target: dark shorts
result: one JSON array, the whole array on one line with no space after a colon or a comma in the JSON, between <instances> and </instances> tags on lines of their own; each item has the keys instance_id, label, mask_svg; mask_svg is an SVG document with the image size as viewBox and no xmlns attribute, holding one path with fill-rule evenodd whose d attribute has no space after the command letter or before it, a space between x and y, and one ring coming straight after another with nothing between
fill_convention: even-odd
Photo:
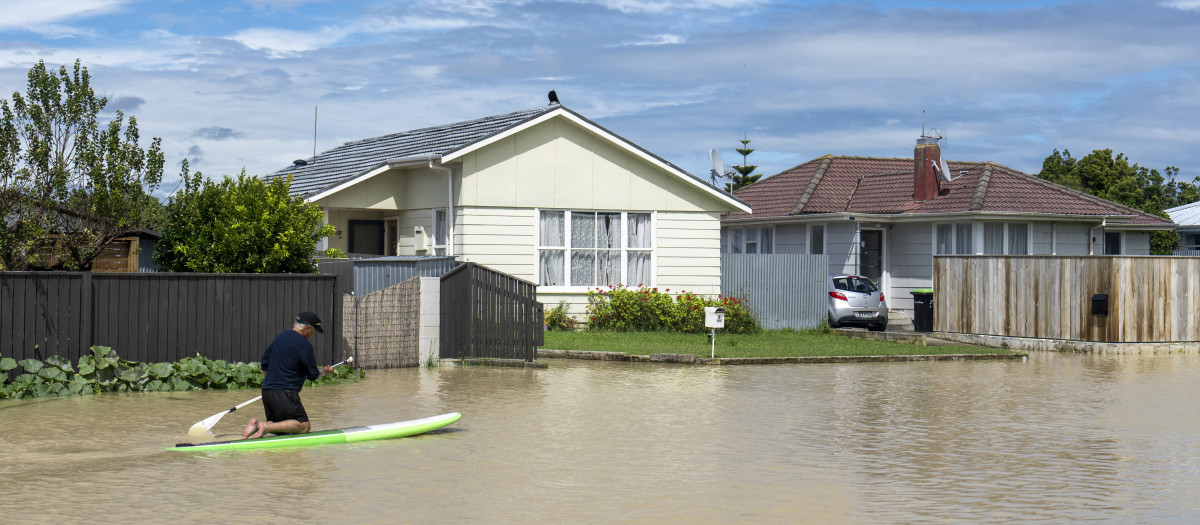
<instances>
[{"instance_id":1,"label":"dark shorts","mask_svg":"<svg viewBox=\"0 0 1200 525\"><path fill-rule=\"evenodd\" d=\"M262 397L266 418L270 422L277 422L289 420L295 420L302 423L310 421L301 402L298 392L289 390L262 390Z\"/></svg>"}]
</instances>

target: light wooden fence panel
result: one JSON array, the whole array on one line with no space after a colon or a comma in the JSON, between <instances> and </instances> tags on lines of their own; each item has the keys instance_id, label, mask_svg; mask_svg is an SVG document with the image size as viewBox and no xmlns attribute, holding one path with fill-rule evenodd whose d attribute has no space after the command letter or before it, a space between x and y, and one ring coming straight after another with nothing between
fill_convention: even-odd
<instances>
[{"instance_id":1,"label":"light wooden fence panel","mask_svg":"<svg viewBox=\"0 0 1200 525\"><path fill-rule=\"evenodd\" d=\"M1021 256L936 256L934 262L934 329L938 331L990 335L1110 342L1147 342L1200 341L1200 257ZM1092 315L1092 299L1095 294L1108 294L1108 315Z\"/></svg>"}]
</instances>

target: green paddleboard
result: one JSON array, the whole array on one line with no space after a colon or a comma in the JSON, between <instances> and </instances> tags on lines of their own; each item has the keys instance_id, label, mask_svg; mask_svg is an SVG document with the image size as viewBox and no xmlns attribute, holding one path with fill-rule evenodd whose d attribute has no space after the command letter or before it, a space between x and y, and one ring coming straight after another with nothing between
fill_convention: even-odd
<instances>
[{"instance_id":1,"label":"green paddleboard","mask_svg":"<svg viewBox=\"0 0 1200 525\"><path fill-rule=\"evenodd\" d=\"M184 451L240 450L345 443L395 438L416 435L445 427L459 420L462 415L457 412L419 419L375 425L321 431L304 434L278 435L259 438L203 443L181 443L166 450Z\"/></svg>"}]
</instances>

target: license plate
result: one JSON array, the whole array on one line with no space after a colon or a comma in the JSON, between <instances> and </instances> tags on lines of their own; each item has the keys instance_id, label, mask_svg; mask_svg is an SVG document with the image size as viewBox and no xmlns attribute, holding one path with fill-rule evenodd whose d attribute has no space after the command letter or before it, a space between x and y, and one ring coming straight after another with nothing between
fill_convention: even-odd
<instances>
[{"instance_id":1,"label":"license plate","mask_svg":"<svg viewBox=\"0 0 1200 525\"><path fill-rule=\"evenodd\" d=\"M875 313L871 312L856 312L856 316L859 318L871 318L875 317Z\"/></svg>"}]
</instances>

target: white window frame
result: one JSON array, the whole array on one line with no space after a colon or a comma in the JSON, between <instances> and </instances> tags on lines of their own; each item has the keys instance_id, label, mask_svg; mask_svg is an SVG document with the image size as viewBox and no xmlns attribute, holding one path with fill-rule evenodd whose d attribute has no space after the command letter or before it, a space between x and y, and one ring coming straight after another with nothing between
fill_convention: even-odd
<instances>
[{"instance_id":1,"label":"white window frame","mask_svg":"<svg viewBox=\"0 0 1200 525\"><path fill-rule=\"evenodd\" d=\"M447 208L444 207L440 208L431 208L431 220L432 224L430 234L431 239L430 244L433 254L439 256L444 256L448 254L449 227L448 212ZM444 239L440 239L444 242L439 243L438 234L438 230L444 220L446 223L446 234ZM446 217L440 222L438 216L439 212Z\"/></svg>"},{"instance_id":2,"label":"white window frame","mask_svg":"<svg viewBox=\"0 0 1200 525\"><path fill-rule=\"evenodd\" d=\"M773 225L763 225L761 226L751 226L726 229L725 252L738 254L745 253L775 253L774 249L776 242L775 229ZM769 252L762 252L764 234L769 235L771 247Z\"/></svg>"},{"instance_id":3,"label":"white window frame","mask_svg":"<svg viewBox=\"0 0 1200 525\"><path fill-rule=\"evenodd\" d=\"M657 287L657 211L576 210L549 208L534 209L535 225L535 245L533 254L535 273L534 280L538 283L542 282L542 267L540 258L542 250L563 250L563 271L562 282L567 284L553 285L538 285L539 292L583 293L604 285L570 285L570 263L573 249L571 245L571 213L604 214L620 214L620 259L621 283L630 288L635 288L640 284L646 287ZM563 212L564 246L543 246L541 237L541 220L542 212ZM650 248L632 248L628 246L628 227L629 215L648 214L650 218ZM627 283L628 276L629 252L649 252L650 283Z\"/></svg>"}]
</instances>

